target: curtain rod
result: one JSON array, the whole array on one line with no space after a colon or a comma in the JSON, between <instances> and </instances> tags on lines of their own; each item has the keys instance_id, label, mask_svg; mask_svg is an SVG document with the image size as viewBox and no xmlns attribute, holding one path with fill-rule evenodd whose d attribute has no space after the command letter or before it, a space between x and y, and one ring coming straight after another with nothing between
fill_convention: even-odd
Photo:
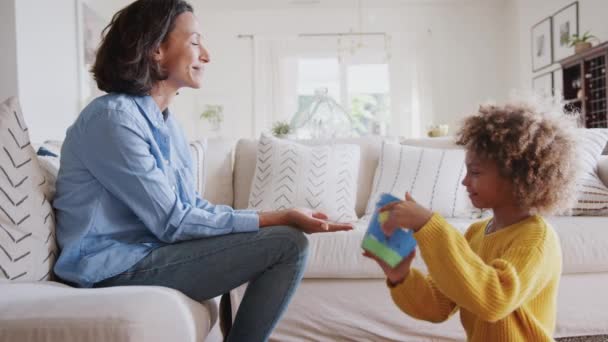
<instances>
[{"instance_id":1,"label":"curtain rod","mask_svg":"<svg viewBox=\"0 0 608 342\"><path fill-rule=\"evenodd\" d=\"M298 37L328 37L357 36L387 36L387 33L383 32L337 32L335 33L302 33L298 34ZM256 35L250 34L240 34L236 37L240 39L248 38L252 38Z\"/></svg>"}]
</instances>

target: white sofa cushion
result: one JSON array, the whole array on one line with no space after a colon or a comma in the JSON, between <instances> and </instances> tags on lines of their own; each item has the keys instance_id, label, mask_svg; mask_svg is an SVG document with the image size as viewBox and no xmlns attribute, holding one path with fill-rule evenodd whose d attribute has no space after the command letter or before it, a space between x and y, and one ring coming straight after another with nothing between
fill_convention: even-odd
<instances>
[{"instance_id":1,"label":"white sofa cushion","mask_svg":"<svg viewBox=\"0 0 608 342\"><path fill-rule=\"evenodd\" d=\"M0 341L46 341L50 342L95 341L203 341L217 320L217 306L212 300L201 304L172 289L154 286L131 286L88 289L75 289L59 283L49 282L25 283L0 283L0 308Z\"/></svg>"},{"instance_id":2,"label":"white sofa cushion","mask_svg":"<svg viewBox=\"0 0 608 342\"><path fill-rule=\"evenodd\" d=\"M304 278L383 278L384 275L376 263L362 256L361 242L365 233L370 217L366 216L355 222L353 231L325 234L314 234L309 236L310 251ZM556 231L560 239L563 258L563 274L593 273L608 272L608 219L604 217L584 217L557 216L547 218ZM448 222L463 234L476 219L456 218L447 218ZM426 267L420 256L414 259L413 266L426 272Z\"/></svg>"},{"instance_id":3,"label":"white sofa cushion","mask_svg":"<svg viewBox=\"0 0 608 342\"><path fill-rule=\"evenodd\" d=\"M49 279L56 254L56 249L54 236L55 224L51 205L47 199L49 195L48 183L40 166L30 140L19 104L16 98L11 98L0 105L0 233L0 278L18 281L36 281Z\"/></svg>"},{"instance_id":4,"label":"white sofa cushion","mask_svg":"<svg viewBox=\"0 0 608 342\"><path fill-rule=\"evenodd\" d=\"M360 158L358 183L357 188L356 213L359 218L364 215L371 190L374 175L378 161L381 144L384 138L375 136L355 138L327 139L328 140L300 140L297 142L311 146L331 144L355 144L359 146L360 150ZM235 153L234 176L234 207L238 209L245 209L248 205L249 196L255 168L256 160L256 154L258 141L251 139L240 139L237 144Z\"/></svg>"},{"instance_id":5,"label":"white sofa cushion","mask_svg":"<svg viewBox=\"0 0 608 342\"><path fill-rule=\"evenodd\" d=\"M447 217L471 217L473 210L465 188L461 183L466 173L465 158L465 151L461 149L438 149L388 143L384 143L375 177L373 190L370 196L366 211L367 215L372 214L376 203L381 193L390 193L400 198L404 197L406 191L410 192L414 199L422 205Z\"/></svg>"},{"instance_id":6,"label":"white sofa cushion","mask_svg":"<svg viewBox=\"0 0 608 342\"><path fill-rule=\"evenodd\" d=\"M197 188L202 197L214 204L222 204L232 206L234 201L233 178L233 153L236 141L232 139L220 138L205 139L206 143L205 149L201 157L200 152L192 154L194 162L201 164L202 169L198 172L205 173L198 176L201 180L204 179L204 182L198 184ZM191 146L197 142L191 142Z\"/></svg>"},{"instance_id":7,"label":"white sofa cushion","mask_svg":"<svg viewBox=\"0 0 608 342\"><path fill-rule=\"evenodd\" d=\"M356 197L360 152L358 146L346 144L307 146L292 141L277 139L263 134L258 143L257 159L254 176L249 199L249 209L276 210L298 207L305 207L327 214L330 220L341 222L350 222L356 220L355 203Z\"/></svg>"},{"instance_id":8,"label":"white sofa cushion","mask_svg":"<svg viewBox=\"0 0 608 342\"><path fill-rule=\"evenodd\" d=\"M608 215L608 188L600 178L598 164L603 151L608 141L608 129L583 129L579 131L579 139L578 152L580 172L579 178L577 181L577 199L572 210L572 215L590 216L594 215L599 216L604 216Z\"/></svg>"}]
</instances>

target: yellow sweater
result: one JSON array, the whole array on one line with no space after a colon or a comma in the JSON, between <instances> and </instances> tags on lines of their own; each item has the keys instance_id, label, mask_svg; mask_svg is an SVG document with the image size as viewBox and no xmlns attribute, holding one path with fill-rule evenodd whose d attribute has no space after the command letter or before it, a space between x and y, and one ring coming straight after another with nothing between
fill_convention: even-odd
<instances>
[{"instance_id":1,"label":"yellow sweater","mask_svg":"<svg viewBox=\"0 0 608 342\"><path fill-rule=\"evenodd\" d=\"M485 236L485 228L489 220L472 224L464 237L438 214L434 214L427 224L414 235L419 245L420 251L429 271L429 275L424 275L414 268L402 283L390 288L392 298L402 311L415 318L435 322L443 322L460 308L460 317L469 341L552 341L552 335L555 329L558 288L562 265L561 250L558 237L550 225L541 216L534 216Z\"/></svg>"}]
</instances>

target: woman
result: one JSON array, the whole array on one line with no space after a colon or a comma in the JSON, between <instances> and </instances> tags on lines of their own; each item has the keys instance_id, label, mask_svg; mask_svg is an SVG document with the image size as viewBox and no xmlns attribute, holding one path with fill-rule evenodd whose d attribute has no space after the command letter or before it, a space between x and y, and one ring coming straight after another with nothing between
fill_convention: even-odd
<instances>
[{"instance_id":1,"label":"woman","mask_svg":"<svg viewBox=\"0 0 608 342\"><path fill-rule=\"evenodd\" d=\"M326 232L353 229L348 225L327 223L325 215L300 209L261 213L211 204L196 194L192 172L192 163L187 142L168 108L179 89L183 87L200 88L204 65L209 62L209 55L202 45L198 22L190 5L182 0L138 0L117 13L111 21L98 51L93 73L99 88L110 93L92 101L68 130L64 143L54 205L57 215L57 237L62 250L54 270L65 281L81 287L100 287L122 285L157 285L175 288L197 301L215 297L249 281L249 285L228 340L265 341L277 322L302 277L307 255L307 239L302 233Z\"/></svg>"}]
</instances>

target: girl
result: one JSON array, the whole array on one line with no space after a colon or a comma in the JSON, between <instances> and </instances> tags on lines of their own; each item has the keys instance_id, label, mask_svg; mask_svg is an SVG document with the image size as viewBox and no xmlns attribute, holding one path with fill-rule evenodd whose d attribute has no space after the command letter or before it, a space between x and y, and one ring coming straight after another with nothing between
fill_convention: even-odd
<instances>
[{"instance_id":1,"label":"girl","mask_svg":"<svg viewBox=\"0 0 608 342\"><path fill-rule=\"evenodd\" d=\"M399 227L412 229L429 274L425 276L420 271L410 268L414 252L393 269L367 252L363 254L377 261L385 273L392 298L399 308L412 317L433 322L443 322L458 310L469 341L552 341L556 320L556 301L562 263L560 244L555 230L540 216L567 207L574 192L575 170L575 141L570 132L556 120L543 115L526 105L508 105L503 107L482 106L478 114L467 118L457 137L457 144L465 146L467 173L463 182L475 207L492 209L493 217L471 225L463 236L442 217L419 205L407 193L404 201L391 204L381 209L390 213L382 229L389 236Z\"/></svg>"}]
</instances>

